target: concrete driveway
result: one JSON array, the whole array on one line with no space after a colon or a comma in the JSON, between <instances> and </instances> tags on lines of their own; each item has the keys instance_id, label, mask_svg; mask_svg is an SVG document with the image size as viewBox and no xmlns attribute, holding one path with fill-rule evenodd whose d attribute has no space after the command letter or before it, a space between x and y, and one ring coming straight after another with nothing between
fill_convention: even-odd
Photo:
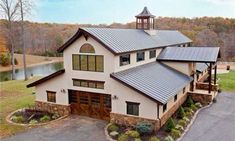
<instances>
[{"instance_id":1,"label":"concrete driveway","mask_svg":"<svg viewBox=\"0 0 235 141\"><path fill-rule=\"evenodd\" d=\"M235 93L232 93L224 92L220 94L219 94L217 98L217 103L213 104L210 108L205 109L199 112L199 114L191 128L186 134L182 140L183 141L234 141L235 139Z\"/></svg>"},{"instance_id":2,"label":"concrete driveway","mask_svg":"<svg viewBox=\"0 0 235 141\"><path fill-rule=\"evenodd\" d=\"M22 133L17 134L14 136L3 139L0 141L105 141L104 128L107 123L105 121L94 119L87 117L76 116L72 116L70 117L57 122L52 123L48 125L36 128L33 129Z\"/></svg>"}]
</instances>

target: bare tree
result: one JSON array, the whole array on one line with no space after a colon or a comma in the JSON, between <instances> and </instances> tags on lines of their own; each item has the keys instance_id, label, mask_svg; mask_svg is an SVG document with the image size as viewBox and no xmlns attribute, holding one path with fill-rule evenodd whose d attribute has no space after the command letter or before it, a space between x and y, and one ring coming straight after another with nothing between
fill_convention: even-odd
<instances>
[{"instance_id":1,"label":"bare tree","mask_svg":"<svg viewBox=\"0 0 235 141\"><path fill-rule=\"evenodd\" d=\"M16 19L18 14L19 7L19 3L17 1L11 0L0 0L0 9L2 14L7 21L5 24L8 30L7 31L8 36L10 43L11 56L12 72L12 78L14 81L15 77L15 60L14 56L15 46L14 42L13 27L13 23Z\"/></svg>"}]
</instances>

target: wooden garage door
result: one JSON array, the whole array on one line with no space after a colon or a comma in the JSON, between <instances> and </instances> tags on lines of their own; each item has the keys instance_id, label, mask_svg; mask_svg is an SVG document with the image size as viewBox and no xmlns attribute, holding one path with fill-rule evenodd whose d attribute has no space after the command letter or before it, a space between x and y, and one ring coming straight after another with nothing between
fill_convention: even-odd
<instances>
[{"instance_id":1,"label":"wooden garage door","mask_svg":"<svg viewBox=\"0 0 235 141\"><path fill-rule=\"evenodd\" d=\"M110 116L111 108L111 96L106 94L101 94L86 92L69 90L69 102L71 106L71 110L72 114L76 114L80 115L87 116L91 117L105 120L109 120Z\"/></svg>"}]
</instances>

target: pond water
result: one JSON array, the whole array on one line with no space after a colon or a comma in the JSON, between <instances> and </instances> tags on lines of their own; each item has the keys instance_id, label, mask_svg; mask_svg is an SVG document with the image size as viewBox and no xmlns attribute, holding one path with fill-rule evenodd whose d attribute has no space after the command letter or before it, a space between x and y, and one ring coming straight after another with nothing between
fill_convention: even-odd
<instances>
[{"instance_id":1,"label":"pond water","mask_svg":"<svg viewBox=\"0 0 235 141\"><path fill-rule=\"evenodd\" d=\"M63 68L63 63L61 62L57 63L55 63L40 65L32 67L27 68L27 76L46 76L59 70ZM4 72L0 72L0 82L5 81L11 80L12 76L12 71L6 71ZM24 70L22 69L16 69L16 80L24 79Z\"/></svg>"}]
</instances>

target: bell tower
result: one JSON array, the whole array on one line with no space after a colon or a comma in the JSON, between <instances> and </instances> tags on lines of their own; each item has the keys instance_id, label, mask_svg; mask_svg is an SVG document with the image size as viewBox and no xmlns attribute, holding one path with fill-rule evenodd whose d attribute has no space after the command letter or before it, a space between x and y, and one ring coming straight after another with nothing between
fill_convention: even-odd
<instances>
[{"instance_id":1,"label":"bell tower","mask_svg":"<svg viewBox=\"0 0 235 141\"><path fill-rule=\"evenodd\" d=\"M147 30L154 29L154 20L155 16L151 14L147 8L148 7L144 7L143 11L139 14L135 16L136 18L136 29L140 29Z\"/></svg>"}]
</instances>

